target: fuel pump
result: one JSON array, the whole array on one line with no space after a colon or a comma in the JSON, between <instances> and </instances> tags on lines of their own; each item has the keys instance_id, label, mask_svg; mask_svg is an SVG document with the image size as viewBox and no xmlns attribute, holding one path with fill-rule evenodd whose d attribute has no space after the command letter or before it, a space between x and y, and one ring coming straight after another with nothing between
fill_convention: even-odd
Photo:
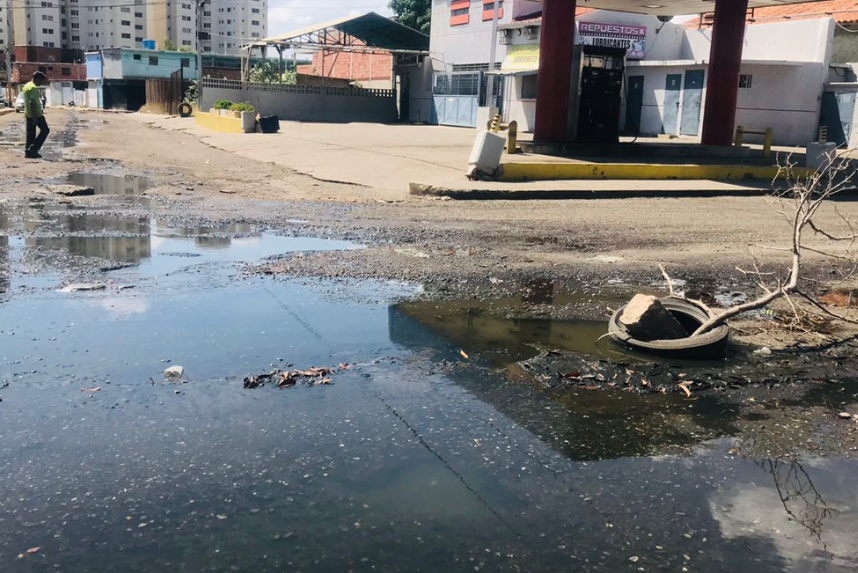
<instances>
[{"instance_id":1,"label":"fuel pump","mask_svg":"<svg viewBox=\"0 0 858 573\"><path fill-rule=\"evenodd\" d=\"M581 143L614 144L619 142L619 124L625 63L625 49L583 45L576 45L573 53L572 86L567 121L567 132L573 142Z\"/></svg>"}]
</instances>

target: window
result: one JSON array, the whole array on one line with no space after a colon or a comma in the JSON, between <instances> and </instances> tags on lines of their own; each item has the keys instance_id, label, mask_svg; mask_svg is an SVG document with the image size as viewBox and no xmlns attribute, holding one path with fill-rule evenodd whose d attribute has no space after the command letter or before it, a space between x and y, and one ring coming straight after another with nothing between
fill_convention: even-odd
<instances>
[{"instance_id":1,"label":"window","mask_svg":"<svg viewBox=\"0 0 858 573\"><path fill-rule=\"evenodd\" d=\"M752 86L753 75L749 74L740 74L739 79L739 83L738 87L741 89L750 89Z\"/></svg>"},{"instance_id":2,"label":"window","mask_svg":"<svg viewBox=\"0 0 858 573\"><path fill-rule=\"evenodd\" d=\"M141 54L134 54L133 56L133 60L137 60L138 61L142 60L142 58Z\"/></svg>"},{"instance_id":3,"label":"window","mask_svg":"<svg viewBox=\"0 0 858 573\"><path fill-rule=\"evenodd\" d=\"M131 34L129 33L122 33L121 36L122 39L131 39Z\"/></svg>"},{"instance_id":4,"label":"window","mask_svg":"<svg viewBox=\"0 0 858 573\"><path fill-rule=\"evenodd\" d=\"M156 56L149 56L148 60L148 64L152 66L157 66L158 64L158 57Z\"/></svg>"},{"instance_id":5,"label":"window","mask_svg":"<svg viewBox=\"0 0 858 573\"><path fill-rule=\"evenodd\" d=\"M537 91L537 75L535 74L522 76L521 97L522 100L529 99L536 99Z\"/></svg>"},{"instance_id":6,"label":"window","mask_svg":"<svg viewBox=\"0 0 858 573\"><path fill-rule=\"evenodd\" d=\"M66 67L62 67L64 68L61 68L61 75L66 76L70 76L71 74L71 68Z\"/></svg>"},{"instance_id":7,"label":"window","mask_svg":"<svg viewBox=\"0 0 858 573\"><path fill-rule=\"evenodd\" d=\"M470 0L453 0L450 5L451 11L450 22L450 26L457 26L469 24L469 18Z\"/></svg>"},{"instance_id":8,"label":"window","mask_svg":"<svg viewBox=\"0 0 858 573\"><path fill-rule=\"evenodd\" d=\"M482 21L489 21L493 20L495 6L493 0L483 0L483 6ZM502 19L504 14L503 8L503 4L502 0L500 0L498 8L498 20Z\"/></svg>"},{"instance_id":9,"label":"window","mask_svg":"<svg viewBox=\"0 0 858 573\"><path fill-rule=\"evenodd\" d=\"M180 63L181 61L181 66L182 68L186 68L190 67L190 62L189 58L181 58Z\"/></svg>"}]
</instances>

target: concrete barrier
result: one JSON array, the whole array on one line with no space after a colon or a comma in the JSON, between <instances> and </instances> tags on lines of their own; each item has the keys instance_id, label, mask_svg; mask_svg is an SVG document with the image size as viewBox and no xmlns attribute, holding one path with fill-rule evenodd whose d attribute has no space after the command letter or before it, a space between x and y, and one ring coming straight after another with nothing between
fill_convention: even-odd
<instances>
[{"instance_id":1,"label":"concrete barrier","mask_svg":"<svg viewBox=\"0 0 858 573\"><path fill-rule=\"evenodd\" d=\"M215 131L225 133L244 133L241 118L230 117L222 116L204 112L197 111L194 117L197 125Z\"/></svg>"}]
</instances>

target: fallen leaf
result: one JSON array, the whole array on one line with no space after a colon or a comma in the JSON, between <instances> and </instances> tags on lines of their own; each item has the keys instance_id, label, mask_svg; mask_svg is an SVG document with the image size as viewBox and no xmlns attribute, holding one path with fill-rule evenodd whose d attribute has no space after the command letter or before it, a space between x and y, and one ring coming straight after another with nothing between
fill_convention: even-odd
<instances>
[{"instance_id":1,"label":"fallen leaf","mask_svg":"<svg viewBox=\"0 0 858 573\"><path fill-rule=\"evenodd\" d=\"M595 385L591 386L582 386L581 388L585 390L591 390L589 391L599 390L601 386Z\"/></svg>"},{"instance_id":2,"label":"fallen leaf","mask_svg":"<svg viewBox=\"0 0 858 573\"><path fill-rule=\"evenodd\" d=\"M39 545L35 547L32 547L26 550L26 553L29 554L33 554L37 553L40 549Z\"/></svg>"},{"instance_id":3,"label":"fallen leaf","mask_svg":"<svg viewBox=\"0 0 858 573\"><path fill-rule=\"evenodd\" d=\"M350 365L349 364L341 363L338 366L340 370L346 370L350 369Z\"/></svg>"},{"instance_id":4,"label":"fallen leaf","mask_svg":"<svg viewBox=\"0 0 858 573\"><path fill-rule=\"evenodd\" d=\"M465 350L461 350L461 348L459 352L462 357L466 359L470 359L469 358L468 354L463 351Z\"/></svg>"},{"instance_id":5,"label":"fallen leaf","mask_svg":"<svg viewBox=\"0 0 858 573\"><path fill-rule=\"evenodd\" d=\"M101 387L94 387L90 388L81 388L82 393L83 392L92 393L101 391Z\"/></svg>"},{"instance_id":6,"label":"fallen leaf","mask_svg":"<svg viewBox=\"0 0 858 573\"><path fill-rule=\"evenodd\" d=\"M686 395L686 397L691 397L692 395L691 391L688 389L688 385L691 384L691 381L686 381L679 384L678 385L684 392Z\"/></svg>"},{"instance_id":7,"label":"fallen leaf","mask_svg":"<svg viewBox=\"0 0 858 573\"><path fill-rule=\"evenodd\" d=\"M839 416L841 419L851 419L853 415L848 412L841 412L840 411Z\"/></svg>"}]
</instances>

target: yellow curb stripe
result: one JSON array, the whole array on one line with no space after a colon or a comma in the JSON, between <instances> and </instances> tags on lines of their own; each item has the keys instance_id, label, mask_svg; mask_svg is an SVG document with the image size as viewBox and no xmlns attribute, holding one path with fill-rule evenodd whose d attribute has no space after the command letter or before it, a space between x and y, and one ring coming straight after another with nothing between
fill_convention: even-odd
<instances>
[{"instance_id":1,"label":"yellow curb stripe","mask_svg":"<svg viewBox=\"0 0 858 573\"><path fill-rule=\"evenodd\" d=\"M773 180L778 174L778 166L726 165L660 164L643 164L609 163L603 164L579 163L503 163L501 167L500 181L514 182L548 180L592 180L596 179L619 180L665 180L669 179L690 180ZM802 176L812 174L814 170L803 168L794 168L793 175Z\"/></svg>"}]
</instances>

